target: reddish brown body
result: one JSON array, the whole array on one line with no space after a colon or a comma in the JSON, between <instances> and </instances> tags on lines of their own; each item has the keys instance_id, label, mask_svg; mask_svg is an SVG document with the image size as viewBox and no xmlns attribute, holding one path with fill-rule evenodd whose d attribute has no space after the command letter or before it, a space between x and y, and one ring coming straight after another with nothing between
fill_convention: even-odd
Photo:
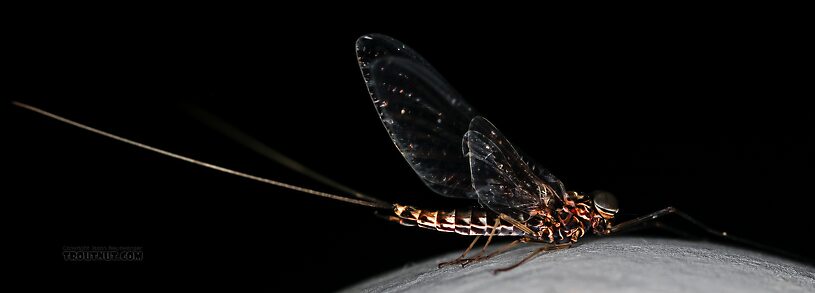
<instances>
[{"instance_id":1,"label":"reddish brown body","mask_svg":"<svg viewBox=\"0 0 815 293\"><path fill-rule=\"evenodd\" d=\"M557 205L554 209L534 210L530 212L531 216L527 221L514 223L507 221L499 221L501 216L491 211L480 209L432 210L425 210L406 205L394 204L394 212L397 216L390 218L394 221L407 226L417 226L428 229L444 232L453 232L463 235L490 235L497 221L498 225L494 236L519 236L534 241L556 244L573 243L590 231L604 232L606 225L606 219L592 207L591 199L572 192L578 200L567 200Z\"/></svg>"}]
</instances>

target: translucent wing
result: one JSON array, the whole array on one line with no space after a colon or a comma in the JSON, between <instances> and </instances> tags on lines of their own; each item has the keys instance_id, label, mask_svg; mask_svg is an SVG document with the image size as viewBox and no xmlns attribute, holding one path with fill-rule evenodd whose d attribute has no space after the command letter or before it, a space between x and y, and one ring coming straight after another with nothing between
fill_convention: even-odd
<instances>
[{"instance_id":1,"label":"translucent wing","mask_svg":"<svg viewBox=\"0 0 815 293\"><path fill-rule=\"evenodd\" d=\"M533 159L529 156L524 153L521 149L516 149L520 155L522 161L526 163L534 173L551 187L559 198L563 199L566 194L566 190L564 184L553 174L547 169L543 167Z\"/></svg>"},{"instance_id":2,"label":"translucent wing","mask_svg":"<svg viewBox=\"0 0 815 293\"><path fill-rule=\"evenodd\" d=\"M483 205L499 213L504 213L510 216L523 221L527 219L531 211L553 206L562 194L553 188L562 188L562 184L547 171L535 170L526 163L518 152L493 124L482 117L475 117L471 122L462 143L463 150L468 155L471 172L471 180L479 202Z\"/></svg>"},{"instance_id":3,"label":"translucent wing","mask_svg":"<svg viewBox=\"0 0 815 293\"><path fill-rule=\"evenodd\" d=\"M392 140L409 164L427 186L437 193L450 197L476 198L470 179L469 163L461 152L461 141L476 113L444 79L417 53L400 42L384 35L366 35L357 40L357 54L360 67L375 107Z\"/></svg>"},{"instance_id":4,"label":"translucent wing","mask_svg":"<svg viewBox=\"0 0 815 293\"><path fill-rule=\"evenodd\" d=\"M364 79L368 86L370 93L371 87L371 64L378 59L385 57L399 57L408 59L435 72L435 69L419 54L399 41L388 36L377 34L369 34L358 38L356 42L356 52L360 68Z\"/></svg>"}]
</instances>

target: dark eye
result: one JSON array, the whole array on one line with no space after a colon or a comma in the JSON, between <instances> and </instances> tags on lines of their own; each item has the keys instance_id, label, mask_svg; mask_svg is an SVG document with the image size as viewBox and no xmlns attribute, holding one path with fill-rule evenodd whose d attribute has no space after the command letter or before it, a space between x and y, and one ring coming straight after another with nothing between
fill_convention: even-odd
<instances>
[{"instance_id":1,"label":"dark eye","mask_svg":"<svg viewBox=\"0 0 815 293\"><path fill-rule=\"evenodd\" d=\"M609 192L603 191L595 191L591 194L593 194L593 198L595 207L599 210L606 213L615 214L619 210L617 201L615 196Z\"/></svg>"}]
</instances>

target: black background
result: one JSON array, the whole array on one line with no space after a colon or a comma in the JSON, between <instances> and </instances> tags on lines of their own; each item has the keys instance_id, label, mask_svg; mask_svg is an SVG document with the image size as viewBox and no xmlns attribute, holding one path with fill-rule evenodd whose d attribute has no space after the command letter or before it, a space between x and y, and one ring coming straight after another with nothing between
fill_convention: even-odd
<instances>
[{"instance_id":1,"label":"black background","mask_svg":"<svg viewBox=\"0 0 815 293\"><path fill-rule=\"evenodd\" d=\"M181 105L195 105L206 109L285 154L338 181L387 200L433 208L451 207L421 183L390 141L372 107L355 61L354 40L363 33L376 32L392 35L424 55L472 105L499 127L514 143L550 169L573 190L609 189L619 197L622 216L627 218L673 205L716 228L805 257L813 257L807 237L811 233L812 111L803 101L811 98L808 50L794 23L771 21L704 21L680 17L668 20L657 18L636 21L580 19L518 23L483 20L478 25L460 22L422 28L397 20L351 25L324 19L300 19L292 23L248 20L176 23L157 26L146 18L125 24L93 21L37 26L14 37L7 96L132 139L212 163L303 186L330 190L259 156L212 131L185 114ZM380 273L439 254L464 249L470 238L400 226L377 219L369 209L301 194L201 168L113 141L7 105L10 185L5 194L12 209L10 227L20 235L11 242L24 250L25 264L60 272L86 272L194 282L217 282L228 275L246 283L281 288L297 281L303 289L335 290ZM145 261L138 263L63 263L60 250L67 245L120 245L145 247ZM676 219L667 222L695 235L700 232ZM310 29L306 24L322 20L327 22Z\"/></svg>"}]
</instances>

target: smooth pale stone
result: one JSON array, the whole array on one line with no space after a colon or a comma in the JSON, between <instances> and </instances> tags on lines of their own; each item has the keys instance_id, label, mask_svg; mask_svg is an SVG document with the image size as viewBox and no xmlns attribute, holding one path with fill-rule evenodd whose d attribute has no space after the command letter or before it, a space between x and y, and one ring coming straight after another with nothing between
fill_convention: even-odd
<instances>
[{"instance_id":1,"label":"smooth pale stone","mask_svg":"<svg viewBox=\"0 0 815 293\"><path fill-rule=\"evenodd\" d=\"M585 240L576 246L568 249L548 252L513 270L495 275L491 271L514 264L541 244L523 244L514 249L492 259L464 267L452 265L438 270L437 263L453 259L461 253L456 252L383 274L344 290L346 292L467 292L555 292L559 293L574 292L806 292L815 292L815 267L756 252L711 243L653 238L611 237Z\"/></svg>"}]
</instances>

